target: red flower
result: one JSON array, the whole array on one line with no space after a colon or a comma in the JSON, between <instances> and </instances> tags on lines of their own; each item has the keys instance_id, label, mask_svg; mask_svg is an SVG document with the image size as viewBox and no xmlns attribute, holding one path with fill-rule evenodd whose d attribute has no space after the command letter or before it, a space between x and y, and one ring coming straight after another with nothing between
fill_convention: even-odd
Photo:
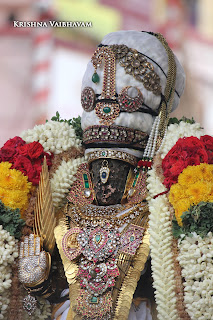
<instances>
[{"instance_id":1,"label":"red flower","mask_svg":"<svg viewBox=\"0 0 213 320\"><path fill-rule=\"evenodd\" d=\"M29 144L28 145L28 156L32 159L36 159L43 155L44 150L42 145L38 142L36 141L34 142L33 142Z\"/></svg>"},{"instance_id":2,"label":"red flower","mask_svg":"<svg viewBox=\"0 0 213 320\"><path fill-rule=\"evenodd\" d=\"M15 169L19 170L20 171L25 175L28 176L28 174L32 169L33 167L31 161L26 157L22 155L19 155L16 159L16 160L13 165L12 167Z\"/></svg>"},{"instance_id":3,"label":"red flower","mask_svg":"<svg viewBox=\"0 0 213 320\"><path fill-rule=\"evenodd\" d=\"M28 175L28 180L34 184L32 185L38 185L39 183L40 177L40 173L42 169L42 166L40 165L35 165L29 170Z\"/></svg>"},{"instance_id":4,"label":"red flower","mask_svg":"<svg viewBox=\"0 0 213 320\"><path fill-rule=\"evenodd\" d=\"M4 145L3 148L5 147L9 147L14 148L18 147L18 146L26 144L26 142L21 138L17 136L13 138L8 140Z\"/></svg>"},{"instance_id":5,"label":"red flower","mask_svg":"<svg viewBox=\"0 0 213 320\"><path fill-rule=\"evenodd\" d=\"M213 137L212 137L208 135L205 135L200 138L200 139L203 144L204 144L208 157L208 162L209 164L213 164Z\"/></svg>"},{"instance_id":6,"label":"red flower","mask_svg":"<svg viewBox=\"0 0 213 320\"><path fill-rule=\"evenodd\" d=\"M47 165L50 166L52 165L52 160L53 154L45 153L43 147L39 142L35 141L28 144L19 137L15 137L15 138L8 140L5 144L0 151L0 161L8 161L12 163L12 168L16 169L20 171L27 176L29 181L33 183L34 185L38 185L40 178L40 173L42 169L43 159L44 161L44 156L46 157Z\"/></svg>"},{"instance_id":7,"label":"red flower","mask_svg":"<svg viewBox=\"0 0 213 320\"><path fill-rule=\"evenodd\" d=\"M168 188L170 188L172 184L176 183L179 175L183 170L185 168L189 165L198 165L201 163L208 162L208 154L206 149L204 145L198 138L194 137L190 137L186 138L180 138L177 142L162 161L162 166L164 173L165 178L163 184Z\"/></svg>"},{"instance_id":8,"label":"red flower","mask_svg":"<svg viewBox=\"0 0 213 320\"><path fill-rule=\"evenodd\" d=\"M0 151L0 157L1 161L6 161L13 162L13 160L17 154L17 152L15 148L9 147L2 147Z\"/></svg>"},{"instance_id":9,"label":"red flower","mask_svg":"<svg viewBox=\"0 0 213 320\"><path fill-rule=\"evenodd\" d=\"M19 146L18 149L19 153L25 156L27 156L31 159L36 159L43 155L44 149L43 151L43 146L38 142L37 141L21 146Z\"/></svg>"}]
</instances>

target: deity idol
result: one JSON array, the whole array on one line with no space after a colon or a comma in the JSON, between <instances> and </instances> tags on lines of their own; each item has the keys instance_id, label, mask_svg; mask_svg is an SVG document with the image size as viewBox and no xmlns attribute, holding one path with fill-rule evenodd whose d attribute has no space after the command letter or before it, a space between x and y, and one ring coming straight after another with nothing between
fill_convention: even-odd
<instances>
[{"instance_id":1,"label":"deity idol","mask_svg":"<svg viewBox=\"0 0 213 320\"><path fill-rule=\"evenodd\" d=\"M69 287L70 307L62 315L62 319L123 319L132 318L134 313L140 318L145 313L147 319L152 319L151 302L147 302L146 295L139 299L138 311L130 310L134 293L142 272L147 268L146 264L149 254L149 212L147 200L147 170L151 167L153 158L163 139L170 112L176 108L184 87L184 72L162 35L145 32L122 31L107 35L93 54L83 78L81 100L84 111L81 118L86 161L79 166L76 175L76 180L71 187L64 211L64 217L59 222L54 232L57 246L60 254ZM43 251L41 256L43 271L45 276L49 258ZM22 267L21 280L26 283L26 275ZM31 240L34 244L34 237L30 236L28 244ZM38 284L35 289L39 289L44 284ZM35 278L31 279L35 286ZM57 320L57 311L54 316Z\"/></svg>"},{"instance_id":2,"label":"deity idol","mask_svg":"<svg viewBox=\"0 0 213 320\"><path fill-rule=\"evenodd\" d=\"M203 136L200 126L192 121L181 121L168 126L170 113L176 109L184 89L185 77L183 69L161 34L135 31L120 31L106 35L95 51L87 67L82 84L81 102L84 110L81 119L83 152L78 138L73 136L73 129L55 133L54 124L50 122L43 126L47 132L40 133L43 129L25 132L22 136L28 144L37 141L54 154L55 169L49 169L44 159L34 211L33 232L20 244L19 267L19 279L28 293L24 300L24 307L32 317L36 309L36 297L43 297L53 304L52 320L100 320L132 320L211 319L206 315L212 307L211 297L206 289L211 287L212 281L205 272L205 266L212 266L208 246L213 246L211 218L206 219L213 203L212 187L213 139L209 136ZM76 143L64 147L57 134L72 140ZM60 163L55 160L60 154L59 139L64 153ZM196 301L203 301L203 307L198 309ZM67 149L74 148L67 159ZM54 276L57 270L60 276Z\"/></svg>"}]
</instances>

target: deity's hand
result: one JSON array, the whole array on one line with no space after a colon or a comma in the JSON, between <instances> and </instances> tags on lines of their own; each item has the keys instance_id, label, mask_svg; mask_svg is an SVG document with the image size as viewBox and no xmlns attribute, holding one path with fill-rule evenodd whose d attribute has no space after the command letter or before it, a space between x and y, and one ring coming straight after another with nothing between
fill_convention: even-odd
<instances>
[{"instance_id":1,"label":"deity's hand","mask_svg":"<svg viewBox=\"0 0 213 320\"><path fill-rule=\"evenodd\" d=\"M37 236L32 233L29 237L25 237L23 241L20 246L19 265L19 279L21 283L28 287L34 287L40 284L48 278L51 264L51 258L50 254L46 252L41 250L41 239Z\"/></svg>"}]
</instances>

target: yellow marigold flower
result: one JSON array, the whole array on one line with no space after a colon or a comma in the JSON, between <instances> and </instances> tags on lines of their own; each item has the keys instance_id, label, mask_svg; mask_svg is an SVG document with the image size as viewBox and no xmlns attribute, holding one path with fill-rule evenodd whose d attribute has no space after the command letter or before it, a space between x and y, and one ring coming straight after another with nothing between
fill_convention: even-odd
<instances>
[{"instance_id":1,"label":"yellow marigold flower","mask_svg":"<svg viewBox=\"0 0 213 320\"><path fill-rule=\"evenodd\" d=\"M175 216L177 221L180 226L182 226L182 221L181 217L183 213L183 212L187 211L190 207L190 203L191 204L189 199L188 198L185 198L181 199L178 203L177 201L174 207L175 211Z\"/></svg>"},{"instance_id":2,"label":"yellow marigold flower","mask_svg":"<svg viewBox=\"0 0 213 320\"><path fill-rule=\"evenodd\" d=\"M213 183L213 165L204 164L201 166L201 170L203 174L204 180L208 181Z\"/></svg>"},{"instance_id":3,"label":"yellow marigold flower","mask_svg":"<svg viewBox=\"0 0 213 320\"><path fill-rule=\"evenodd\" d=\"M0 163L0 186L2 187L6 186L6 188L11 190L16 189L22 191L28 191L32 188L31 187L32 184L28 182L28 180L27 176L24 176L24 174L18 170L14 169L10 169L11 165L13 165L8 162L4 162Z\"/></svg>"},{"instance_id":4,"label":"yellow marigold flower","mask_svg":"<svg viewBox=\"0 0 213 320\"><path fill-rule=\"evenodd\" d=\"M12 164L13 163L5 162L1 162L0 165L0 172L4 172L3 171L8 169L11 168Z\"/></svg>"},{"instance_id":5,"label":"yellow marigold flower","mask_svg":"<svg viewBox=\"0 0 213 320\"><path fill-rule=\"evenodd\" d=\"M201 179L202 179L202 173L200 171L196 170L196 167L194 166L188 166L188 167L184 169L182 173L185 173L178 176L178 183L183 186L188 186L186 185L192 184ZM195 175L195 171L197 171L196 173Z\"/></svg>"},{"instance_id":6,"label":"yellow marigold flower","mask_svg":"<svg viewBox=\"0 0 213 320\"><path fill-rule=\"evenodd\" d=\"M211 184L204 181L200 181L188 186L188 188L186 189L186 193L192 203L197 204L202 201L207 201L209 195L211 191Z\"/></svg>"},{"instance_id":7,"label":"yellow marigold flower","mask_svg":"<svg viewBox=\"0 0 213 320\"><path fill-rule=\"evenodd\" d=\"M183 187L180 184L176 183L171 186L169 196L169 200L172 204L175 203L181 199L186 197L185 191Z\"/></svg>"},{"instance_id":8,"label":"yellow marigold flower","mask_svg":"<svg viewBox=\"0 0 213 320\"><path fill-rule=\"evenodd\" d=\"M171 186L169 197L169 201L173 206L175 210L175 215L179 225L181 226L182 222L181 217L184 211L187 211L191 205L195 205L202 201L213 202L213 165L209 164L203 163L197 166L189 166L183 170L183 172L179 175L178 179L178 183Z\"/></svg>"},{"instance_id":9,"label":"yellow marigold flower","mask_svg":"<svg viewBox=\"0 0 213 320\"><path fill-rule=\"evenodd\" d=\"M28 202L28 195L32 187L32 183L28 182L28 178L22 173L18 170L14 169L10 169L12 165L8 162L1 162L0 165L0 199L5 205L10 207L14 209L19 208L22 212L27 208Z\"/></svg>"}]
</instances>

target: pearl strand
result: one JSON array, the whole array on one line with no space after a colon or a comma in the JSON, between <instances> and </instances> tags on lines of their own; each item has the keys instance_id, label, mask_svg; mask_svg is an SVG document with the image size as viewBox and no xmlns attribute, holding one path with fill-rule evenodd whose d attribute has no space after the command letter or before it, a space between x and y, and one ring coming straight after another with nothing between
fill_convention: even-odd
<instances>
[{"instance_id":1,"label":"pearl strand","mask_svg":"<svg viewBox=\"0 0 213 320\"><path fill-rule=\"evenodd\" d=\"M150 156L152 160L153 158L155 153L156 145L157 140L158 136L160 122L160 118L158 117L157 123L156 125L154 139L152 149L151 154Z\"/></svg>"},{"instance_id":2,"label":"pearl strand","mask_svg":"<svg viewBox=\"0 0 213 320\"><path fill-rule=\"evenodd\" d=\"M158 123L159 117L156 117L156 118L153 124L149 137L146 147L144 151L143 158L145 157L149 157L150 154L152 149L153 139L155 134L155 130Z\"/></svg>"}]
</instances>

